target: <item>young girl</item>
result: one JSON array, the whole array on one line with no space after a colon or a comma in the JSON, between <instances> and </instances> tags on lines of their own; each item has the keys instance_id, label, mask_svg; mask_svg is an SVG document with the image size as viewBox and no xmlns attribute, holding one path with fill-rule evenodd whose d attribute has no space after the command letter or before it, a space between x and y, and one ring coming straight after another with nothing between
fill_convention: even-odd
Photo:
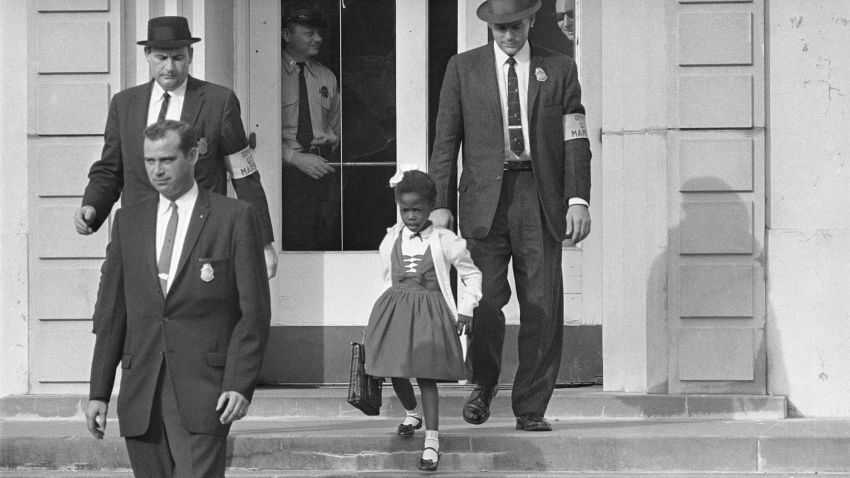
<instances>
[{"instance_id":1,"label":"young girl","mask_svg":"<svg viewBox=\"0 0 850 478\"><path fill-rule=\"evenodd\" d=\"M429 471L437 470L439 455L438 427L439 419L439 402L437 381L457 381L467 378L459 336L471 327L472 313L481 297L481 273L472 262L465 241L447 229L435 229L428 219L436 198L435 184L425 172L413 170L404 172L400 181L395 184L395 198L400 210L402 222L389 229L379 248L384 280L387 289L375 303L367 326L365 345L367 374L378 377L391 377L394 390L407 413L397 430L398 435L410 436L422 426L423 418L419 411L410 378L415 377L421 393L426 430L423 454L419 462L419 469ZM465 286L456 309L448 275L453 265Z\"/></svg>"}]
</instances>

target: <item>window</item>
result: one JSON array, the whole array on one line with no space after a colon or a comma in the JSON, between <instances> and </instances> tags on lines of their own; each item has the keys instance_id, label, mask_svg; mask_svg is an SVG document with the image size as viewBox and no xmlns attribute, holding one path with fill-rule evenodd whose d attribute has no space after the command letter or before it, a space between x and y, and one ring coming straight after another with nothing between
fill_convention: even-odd
<instances>
[{"instance_id":1,"label":"window","mask_svg":"<svg viewBox=\"0 0 850 478\"><path fill-rule=\"evenodd\" d=\"M315 9L328 25L320 30L321 46L314 58L332 72L338 82L341 117L338 144L316 149L334 169L318 181L288 165L283 172L283 251L342 251L375 250L388 227L396 221L395 199L387 182L396 170L396 121L395 0L324 0L305 4L296 1L286 2L283 6L284 19L295 9ZM325 102L322 107L333 108L333 91L328 90L327 82L319 81L317 85ZM284 108L298 108L297 86L284 93ZM287 43L284 37L284 62L286 58ZM333 112L322 109L322 118ZM284 130L289 116L284 111Z\"/></svg>"}]
</instances>

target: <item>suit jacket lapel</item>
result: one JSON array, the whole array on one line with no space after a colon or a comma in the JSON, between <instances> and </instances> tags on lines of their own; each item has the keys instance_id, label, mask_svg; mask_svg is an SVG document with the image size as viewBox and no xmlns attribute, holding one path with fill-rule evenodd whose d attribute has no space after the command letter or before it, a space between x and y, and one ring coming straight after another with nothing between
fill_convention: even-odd
<instances>
[{"instance_id":1,"label":"suit jacket lapel","mask_svg":"<svg viewBox=\"0 0 850 478\"><path fill-rule=\"evenodd\" d=\"M180 120L194 126L197 118L202 108L204 100L204 95L201 82L189 76L187 80L187 86Z\"/></svg>"},{"instance_id":2,"label":"suit jacket lapel","mask_svg":"<svg viewBox=\"0 0 850 478\"><path fill-rule=\"evenodd\" d=\"M482 54L478 57L479 63L474 71L479 72L479 79L476 83L483 86L481 91L485 92L489 103L494 113L500 122L500 130L501 132L503 117L501 107L501 103L497 75L502 73L496 68L495 61L494 43L490 42L482 51Z\"/></svg>"},{"instance_id":3,"label":"suit jacket lapel","mask_svg":"<svg viewBox=\"0 0 850 478\"><path fill-rule=\"evenodd\" d=\"M531 120L534 114L538 94L540 87L540 81L537 80L536 73L538 68L544 71L543 62L543 57L536 55L533 46L531 46L531 59L529 63L528 92L527 106L528 112L529 128L533 123Z\"/></svg>"},{"instance_id":4,"label":"suit jacket lapel","mask_svg":"<svg viewBox=\"0 0 850 478\"><path fill-rule=\"evenodd\" d=\"M174 281L175 285L180 279L183 271L202 231L209 214L210 203L209 198L209 192L205 189L199 186L198 196L191 217L176 271Z\"/></svg>"},{"instance_id":5,"label":"suit jacket lapel","mask_svg":"<svg viewBox=\"0 0 850 478\"><path fill-rule=\"evenodd\" d=\"M151 276L158 280L158 259L156 255L156 236L158 200L147 201L148 207L141 216L138 223L140 228L139 239L141 243L140 249L142 253L143 260Z\"/></svg>"},{"instance_id":6,"label":"suit jacket lapel","mask_svg":"<svg viewBox=\"0 0 850 478\"><path fill-rule=\"evenodd\" d=\"M152 89L154 80L150 80L147 88L139 90L143 93L138 94L134 100L136 104L131 108L130 121L131 121L129 131L136 131L139 133L131 140L138 145L139 155L143 152L142 148L143 140L143 132L147 125L149 106L152 93Z\"/></svg>"}]
</instances>

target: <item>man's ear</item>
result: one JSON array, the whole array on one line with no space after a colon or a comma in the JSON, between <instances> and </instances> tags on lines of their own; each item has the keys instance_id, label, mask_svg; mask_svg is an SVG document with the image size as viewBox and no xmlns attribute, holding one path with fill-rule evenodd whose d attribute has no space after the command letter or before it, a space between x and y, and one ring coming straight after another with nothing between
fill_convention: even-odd
<instances>
[{"instance_id":1,"label":"man's ear","mask_svg":"<svg viewBox=\"0 0 850 478\"><path fill-rule=\"evenodd\" d=\"M190 149L189 154L189 158L190 162L193 166L196 165L197 161L199 157L199 151L198 147L194 147Z\"/></svg>"},{"instance_id":2,"label":"man's ear","mask_svg":"<svg viewBox=\"0 0 850 478\"><path fill-rule=\"evenodd\" d=\"M193 63L192 62L193 56L193 47L189 46L188 49L188 54L189 64Z\"/></svg>"},{"instance_id":3,"label":"man's ear","mask_svg":"<svg viewBox=\"0 0 850 478\"><path fill-rule=\"evenodd\" d=\"M283 27L281 31L282 38L284 42L289 42L291 38L291 32L288 27Z\"/></svg>"}]
</instances>

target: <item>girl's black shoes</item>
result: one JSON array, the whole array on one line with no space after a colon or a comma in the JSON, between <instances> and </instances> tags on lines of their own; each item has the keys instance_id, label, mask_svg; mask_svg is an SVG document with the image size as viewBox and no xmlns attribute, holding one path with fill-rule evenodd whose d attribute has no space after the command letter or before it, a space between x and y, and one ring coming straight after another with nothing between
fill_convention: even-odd
<instances>
[{"instance_id":1,"label":"girl's black shoes","mask_svg":"<svg viewBox=\"0 0 850 478\"><path fill-rule=\"evenodd\" d=\"M421 429L423 421L423 417L414 417L418 422L414 425L410 425L402 423L398 426L397 433L400 436L412 436L415 430Z\"/></svg>"},{"instance_id":2,"label":"girl's black shoes","mask_svg":"<svg viewBox=\"0 0 850 478\"><path fill-rule=\"evenodd\" d=\"M440 454L438 450L432 447L425 447L424 451L430 449L437 453L437 460L428 460L420 458L418 465L419 470L426 471L437 471Z\"/></svg>"}]
</instances>

